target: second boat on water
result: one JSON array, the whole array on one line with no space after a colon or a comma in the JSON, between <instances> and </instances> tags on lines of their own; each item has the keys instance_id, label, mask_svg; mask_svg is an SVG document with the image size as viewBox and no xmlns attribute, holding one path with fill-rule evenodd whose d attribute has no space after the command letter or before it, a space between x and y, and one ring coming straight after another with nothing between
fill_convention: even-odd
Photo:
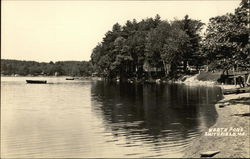
<instances>
[{"instance_id":1,"label":"second boat on water","mask_svg":"<svg viewBox=\"0 0 250 159\"><path fill-rule=\"evenodd\" d=\"M74 80L74 78L66 78L66 80Z\"/></svg>"}]
</instances>

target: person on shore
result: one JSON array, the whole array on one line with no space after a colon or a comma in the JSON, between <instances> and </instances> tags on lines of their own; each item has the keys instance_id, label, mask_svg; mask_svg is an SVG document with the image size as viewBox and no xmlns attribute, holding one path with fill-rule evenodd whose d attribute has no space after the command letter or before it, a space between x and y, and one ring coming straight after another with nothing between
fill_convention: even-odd
<instances>
[{"instance_id":1,"label":"person on shore","mask_svg":"<svg viewBox=\"0 0 250 159\"><path fill-rule=\"evenodd\" d=\"M245 87L244 80L242 76L238 76L237 78L236 76L236 86L239 84L240 87L243 88Z\"/></svg>"}]
</instances>

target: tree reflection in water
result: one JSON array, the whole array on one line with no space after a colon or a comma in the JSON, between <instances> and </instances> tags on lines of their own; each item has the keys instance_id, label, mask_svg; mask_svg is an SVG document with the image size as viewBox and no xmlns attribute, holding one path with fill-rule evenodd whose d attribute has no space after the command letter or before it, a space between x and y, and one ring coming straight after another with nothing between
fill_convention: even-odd
<instances>
[{"instance_id":1,"label":"tree reflection in water","mask_svg":"<svg viewBox=\"0 0 250 159\"><path fill-rule=\"evenodd\" d=\"M112 133L114 137L124 136L126 142L121 145L125 147L142 146L150 146L155 151L160 151L161 148L170 148L169 150L177 149L187 146L191 139L198 135L207 128L215 123L217 115L214 105L216 102L222 98L220 88L216 87L193 86L189 86L178 84L166 84L162 85L152 84L145 85L125 83L110 83L102 81L98 81L92 84L91 92L92 100L92 109L101 119L106 130L107 131ZM136 143L140 143L140 145L136 145Z\"/></svg>"}]
</instances>

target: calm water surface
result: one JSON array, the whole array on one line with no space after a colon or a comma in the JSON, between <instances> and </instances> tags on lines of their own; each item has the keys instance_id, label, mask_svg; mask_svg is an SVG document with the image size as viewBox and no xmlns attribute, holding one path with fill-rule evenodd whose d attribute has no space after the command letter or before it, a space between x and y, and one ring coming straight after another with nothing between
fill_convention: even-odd
<instances>
[{"instance_id":1,"label":"calm water surface","mask_svg":"<svg viewBox=\"0 0 250 159\"><path fill-rule=\"evenodd\" d=\"M71 157L127 157L181 157L191 141L207 128L215 123L217 115L214 105L221 97L220 89L216 87L188 86L178 84L168 85L147 85L125 84L109 83L101 81L82 80L66 81L65 78L55 78L33 77L28 79L46 79L49 84L25 84L26 77L1 77L1 157L24 158Z\"/></svg>"}]
</instances>

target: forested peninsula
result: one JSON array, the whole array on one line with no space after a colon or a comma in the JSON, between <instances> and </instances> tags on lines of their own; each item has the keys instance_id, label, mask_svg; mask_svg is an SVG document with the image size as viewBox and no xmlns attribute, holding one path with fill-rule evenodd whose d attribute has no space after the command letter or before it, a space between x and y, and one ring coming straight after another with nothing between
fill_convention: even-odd
<instances>
[{"instance_id":1,"label":"forested peninsula","mask_svg":"<svg viewBox=\"0 0 250 159\"><path fill-rule=\"evenodd\" d=\"M158 14L153 18L147 18L140 21L134 20L129 20L122 27L119 23L114 24L112 30L107 32L102 42L97 45L93 50L91 57L91 62L94 70L98 75L113 79L125 80L130 79L140 80L141 79L176 79L182 76L193 72L206 71L220 71L224 73L231 69L239 71L249 69L250 61L248 37L249 33L248 24L248 13L249 5L247 1L243 0L238 8L236 8L234 13L219 16L210 18L204 34L202 34L202 30L205 24L199 20L192 19L187 15L181 20L174 20L172 21L162 20Z\"/></svg>"},{"instance_id":2,"label":"forested peninsula","mask_svg":"<svg viewBox=\"0 0 250 159\"><path fill-rule=\"evenodd\" d=\"M131 80L141 81L155 79L175 80L185 75L196 73L203 71L219 71L223 74L230 70L243 71L249 70L250 66L249 41L249 20L248 18L249 4L247 0L243 0L234 12L210 18L209 22L206 27L200 20L192 19L187 15L181 20L176 19L172 21L164 20L158 15L153 18L147 18L140 21L134 20L128 20L123 26L117 23L113 25L112 29L106 33L102 41L96 45L92 52L90 61L62 61L45 63L44 62L9 60L1 60L1 75L46 75L50 76L55 74L59 75L78 76L96 76L103 77L107 79L124 81Z\"/></svg>"}]
</instances>

